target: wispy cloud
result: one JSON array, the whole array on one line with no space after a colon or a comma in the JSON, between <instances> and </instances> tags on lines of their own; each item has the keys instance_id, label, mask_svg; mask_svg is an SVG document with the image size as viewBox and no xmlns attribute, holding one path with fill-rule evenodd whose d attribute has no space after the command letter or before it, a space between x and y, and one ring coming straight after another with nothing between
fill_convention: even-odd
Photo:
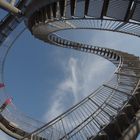
<instances>
[{"instance_id":1,"label":"wispy cloud","mask_svg":"<svg viewBox=\"0 0 140 140\"><path fill-rule=\"evenodd\" d=\"M57 88L54 92L53 96L51 99L51 107L47 111L44 116L44 120L47 121L57 116L63 112L72 105L75 104L82 99L92 92L103 82L107 79L111 72L113 73L113 70L109 67L113 66L112 64L106 61L105 61L101 58L100 58L93 56L92 57L89 55L82 55L82 57L74 57L72 56L68 59L63 61L63 71L65 71L64 77L57 86Z\"/></svg>"},{"instance_id":2,"label":"wispy cloud","mask_svg":"<svg viewBox=\"0 0 140 140\"><path fill-rule=\"evenodd\" d=\"M67 101L66 97L69 96L71 98L71 102L73 102L73 100L78 100L77 94L78 90L78 84L77 73L76 75L77 71L77 63L76 59L72 58L71 57L68 61L68 63L66 62L65 61L63 69L66 73L64 74L66 75L62 81L57 85L57 88L55 92L54 90L54 95L51 102L52 104L51 108L48 110L44 117L48 119L49 117L49 120L53 118L58 115L64 111L66 107L64 107L68 105L66 104L65 106L66 99Z\"/></svg>"},{"instance_id":3,"label":"wispy cloud","mask_svg":"<svg viewBox=\"0 0 140 140\"><path fill-rule=\"evenodd\" d=\"M79 57L71 56L68 60L68 58L62 62L60 62L63 67L63 71L65 71L64 79L60 81L61 82L57 85L57 89L54 92L53 96L51 100L52 104L51 106L44 116L44 118L48 118L51 119L62 113L70 104L71 102L71 105L76 103L85 97L92 92L106 79L110 77L111 73L113 73L113 70L109 67L111 66L109 62L103 60L102 58L98 58L94 56L90 57L90 56L86 54L87 55L81 55L81 57L77 56ZM117 50L121 50L135 53L135 54L140 52L135 50L137 50L138 49L133 49L138 47L139 42L137 38L133 36L133 40L135 40L135 45L132 44L134 44L131 38L131 37L116 33L110 32L103 32L105 31L99 32L100 31L87 32L87 34L84 30L85 33L81 36L74 37L78 34L74 34L70 36L67 37L71 39L82 42L86 44L90 44L109 48L113 48ZM87 35L88 33L88 37L87 39ZM79 31L74 31L77 32Z\"/></svg>"},{"instance_id":4,"label":"wispy cloud","mask_svg":"<svg viewBox=\"0 0 140 140\"><path fill-rule=\"evenodd\" d=\"M91 58L90 56L86 54L87 55L83 55L80 57L76 57L72 55L71 57L64 60L60 64L65 72L63 79L61 80L57 86L57 88L54 92L53 96L51 99L51 106L46 112L44 116L44 121L48 121L52 119L66 110L69 106L74 104L76 103L91 93L100 85L106 80L113 74L113 67L108 61L104 61L104 59L93 56ZM88 40L86 36L81 37L81 36L77 37L71 36L72 39L75 38L77 42L78 39L86 44L90 44L109 48L113 48L117 50L121 50L135 53L135 54L140 52L135 50L138 50L133 48L137 48L139 43L138 42L136 38L135 45L134 47L133 42L132 42L131 38L123 36L123 35L106 32L100 32L96 31L96 32L88 34L89 39L88 37ZM87 35L85 32L84 35Z\"/></svg>"}]
</instances>

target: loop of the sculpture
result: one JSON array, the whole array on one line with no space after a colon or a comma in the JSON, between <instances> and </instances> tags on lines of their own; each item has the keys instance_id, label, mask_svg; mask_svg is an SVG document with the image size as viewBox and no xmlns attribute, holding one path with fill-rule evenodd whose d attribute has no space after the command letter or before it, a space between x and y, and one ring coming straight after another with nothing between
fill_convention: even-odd
<instances>
[{"instance_id":1,"label":"loop of the sculpture","mask_svg":"<svg viewBox=\"0 0 140 140\"><path fill-rule=\"evenodd\" d=\"M56 118L50 122L39 128L35 130L31 133L27 130L31 128L26 124L22 124L26 127L19 127L21 122L14 122L17 124L15 125L3 114L0 115L0 128L7 133L12 136L19 139L21 138L45 140L50 139L80 139L94 139L107 138L111 139L115 137L117 139L121 137L123 133L134 119L135 118L135 114L139 108L140 93L139 90L140 65L139 58L133 55L111 49L94 46L77 42L63 38L56 33L59 31L75 29L92 29L105 30L119 32L133 35L140 36L139 31L139 23L133 22L129 22L129 17L135 20L139 19L135 16L126 15L125 20L122 20L123 15L120 15L121 19L120 20L114 19L107 19L103 16L111 16L111 13L107 13L107 8L110 7L109 0L105 0L102 4L102 9L99 8L101 16L97 18L88 15L88 8L90 8L88 0L82 1L71 0L70 4L65 4L69 1L63 0L60 1L46 2L43 3L48 3L44 6L33 10L32 14L29 15L28 20L28 26L34 36L42 40L55 45L95 54L105 58L113 63L117 68L115 72L113 77L105 84L104 84L98 89L80 102ZM0 41L3 44L5 40L16 27L23 19L9 15L3 22L0 26L1 31L0 34L2 37ZM84 11L84 15L82 18L76 17L75 13L76 9L76 4L82 3L80 2L84 2L85 6ZM133 9L138 4L137 1L126 1L123 3L127 8L130 13L129 8ZM21 2L21 8L25 9L26 0ZM69 7L70 9L70 14L65 16ZM36 121L28 119L32 122L36 124ZM5 57L7 55L7 51L4 54ZM70 122L69 117L71 117L72 122ZM95 1L101 3L103 1ZM18 111L16 113L17 117L18 117ZM116 2L122 2L121 0ZM9 43L9 48L11 47ZM69 125L66 124L69 122ZM30 11L29 9L26 11ZM118 16L117 14L114 16Z\"/></svg>"}]
</instances>

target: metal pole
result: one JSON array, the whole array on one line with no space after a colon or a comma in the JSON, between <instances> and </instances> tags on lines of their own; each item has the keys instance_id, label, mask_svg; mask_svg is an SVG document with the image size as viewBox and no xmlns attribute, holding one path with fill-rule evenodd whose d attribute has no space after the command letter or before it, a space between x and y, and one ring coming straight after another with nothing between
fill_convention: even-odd
<instances>
[{"instance_id":1,"label":"metal pole","mask_svg":"<svg viewBox=\"0 0 140 140\"><path fill-rule=\"evenodd\" d=\"M13 7L15 5L16 1L17 0L10 0L10 3Z\"/></svg>"},{"instance_id":2,"label":"metal pole","mask_svg":"<svg viewBox=\"0 0 140 140\"><path fill-rule=\"evenodd\" d=\"M20 10L11 4L3 0L0 0L0 7L4 9L5 10L9 11L15 14L21 14L21 10ZM13 1L13 2L14 2L15 1ZM11 0L11 1L12 1L12 0Z\"/></svg>"}]
</instances>

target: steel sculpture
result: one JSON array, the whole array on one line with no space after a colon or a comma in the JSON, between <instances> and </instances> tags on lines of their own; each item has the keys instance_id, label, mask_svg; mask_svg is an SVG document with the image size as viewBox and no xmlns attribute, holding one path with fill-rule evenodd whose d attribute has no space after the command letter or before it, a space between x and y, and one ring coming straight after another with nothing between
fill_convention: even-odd
<instances>
[{"instance_id":1,"label":"steel sculpture","mask_svg":"<svg viewBox=\"0 0 140 140\"><path fill-rule=\"evenodd\" d=\"M17 4L18 9L20 9L24 15L16 16L10 14L0 23L0 40L1 46L0 51L1 63L0 72L1 70L0 83L4 83L3 78L3 69L6 56L14 42L26 28L23 24L24 20L28 28L34 36L48 43L63 47L98 55L110 61L116 66L116 70L112 78L87 97L65 112L48 123L44 124L21 114L19 110L15 110L3 111L0 115L0 128L13 137L24 140L63 140L67 139L78 140L115 140L122 139L126 140L131 139L135 139L139 132L139 122L140 115L139 111L140 105L140 59L132 54L127 53L107 48L85 44L66 39L57 34L67 30L85 29L96 30L104 30L122 33L132 35L139 37L140 35L140 0L52 0L48 1L44 0L40 1L32 0L31 1L23 0ZM14 33L14 38L11 42L8 42L8 37ZM17 35L13 32L17 31ZM15 116L16 120L12 120Z\"/></svg>"}]
</instances>

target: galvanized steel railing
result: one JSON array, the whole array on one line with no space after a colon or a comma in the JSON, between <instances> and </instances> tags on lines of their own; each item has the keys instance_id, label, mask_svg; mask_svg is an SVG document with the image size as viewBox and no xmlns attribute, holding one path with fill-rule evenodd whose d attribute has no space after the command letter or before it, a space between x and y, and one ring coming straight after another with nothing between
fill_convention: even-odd
<instances>
[{"instance_id":1,"label":"galvanized steel railing","mask_svg":"<svg viewBox=\"0 0 140 140\"><path fill-rule=\"evenodd\" d=\"M63 0L61 1L51 2L36 12L33 13L29 19L29 27L33 34L37 37L48 42L59 46L73 49L95 54L105 58L112 62L117 68L115 72L113 77L106 83L101 86L97 90L80 102L50 122L43 126L42 122L36 121L31 118L24 116L19 110L12 108L3 112L2 114L9 122L8 126L12 124L12 128L7 127L11 135L16 138L15 133L19 135L18 139L19 138L38 140L44 139L42 140L72 139L76 139L80 140L85 139L91 139L102 132L110 123L115 120L117 116L124 112L125 107L129 105L132 99L137 105L137 99L135 98L139 84L139 80L140 74L139 72L140 66L139 58L132 55L111 49L103 48L95 46L83 44L78 42L74 42L69 40L64 39L60 36L57 35L58 31L62 31L68 29L92 29L105 30L125 33L133 35L138 36L140 35L139 24L139 19L137 15L140 5L139 1L127 0L126 1L120 0L103 0L99 1L93 0L78 1L74 0ZM5 20L7 20L6 24L0 25L1 33L0 31L1 51L1 68L0 66L1 74L1 82L3 82L3 67L5 60L5 58L12 44L8 42L9 38L14 34L14 39L12 39L12 43L16 40L18 36L22 33L24 29L20 23L24 19L12 16L8 16ZM116 4L121 8L122 12L120 15L118 10ZM0 99L5 99L5 95L1 94L3 97ZM23 135L20 135L19 131L22 131ZM22 5L24 10L26 11L25 7L26 6ZM46 28L45 33L41 32ZM19 31L17 29L19 23ZM16 30L18 35L15 35ZM112 11L116 8L114 13ZM93 8L95 11L91 12ZM136 111L136 107L133 109ZM91 7L93 3L93 7Z\"/></svg>"}]
</instances>

